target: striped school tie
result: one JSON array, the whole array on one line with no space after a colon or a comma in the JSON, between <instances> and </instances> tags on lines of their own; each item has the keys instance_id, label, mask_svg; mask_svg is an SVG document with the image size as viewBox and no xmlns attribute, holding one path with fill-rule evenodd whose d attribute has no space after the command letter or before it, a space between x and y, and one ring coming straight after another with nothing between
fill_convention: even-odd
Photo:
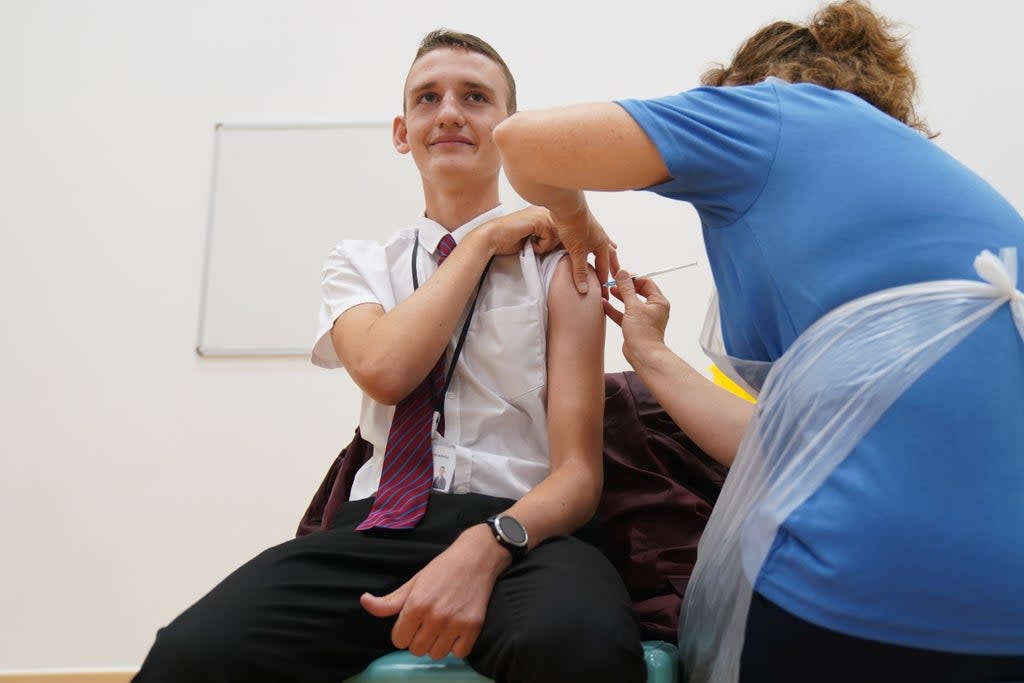
<instances>
[{"instance_id":1,"label":"striped school tie","mask_svg":"<svg viewBox=\"0 0 1024 683\"><path fill-rule=\"evenodd\" d=\"M442 393L444 381L445 358L443 353L430 373L413 391L397 404L385 449L380 482L373 505L366 519L355 528L362 531L374 528L410 529L416 526L425 513L433 478L433 455L431 437L433 415L435 410L434 398ZM446 234L438 245L438 260L441 264L457 245L450 234ZM440 434L444 433L443 419L438 427Z\"/></svg>"}]
</instances>

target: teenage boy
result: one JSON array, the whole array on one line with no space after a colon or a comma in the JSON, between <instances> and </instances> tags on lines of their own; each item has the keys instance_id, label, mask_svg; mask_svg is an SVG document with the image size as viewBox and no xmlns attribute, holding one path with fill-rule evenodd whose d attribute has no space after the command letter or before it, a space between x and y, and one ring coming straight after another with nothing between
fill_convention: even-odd
<instances>
[{"instance_id":1,"label":"teenage boy","mask_svg":"<svg viewBox=\"0 0 1024 683\"><path fill-rule=\"evenodd\" d=\"M311 357L318 366L345 368L364 393L359 428L375 453L356 474L348 502L340 506L332 528L274 546L242 567L160 632L136 681L292 681L337 683L363 669L371 660L399 648L437 658L454 653L495 681L641 681L646 677L639 632L623 582L603 554L587 541L602 485L602 441L604 318L596 275L586 296L577 293L562 251L555 251L550 214L536 207L509 213L498 202L500 159L491 135L494 127L515 111L515 84L509 69L492 46L472 35L439 30L423 39L405 82L403 113L393 121L394 148L413 157L422 179L426 212L386 242L344 241L331 253L324 270L321 329ZM446 466L447 491L430 491L436 464Z\"/></svg>"}]
</instances>

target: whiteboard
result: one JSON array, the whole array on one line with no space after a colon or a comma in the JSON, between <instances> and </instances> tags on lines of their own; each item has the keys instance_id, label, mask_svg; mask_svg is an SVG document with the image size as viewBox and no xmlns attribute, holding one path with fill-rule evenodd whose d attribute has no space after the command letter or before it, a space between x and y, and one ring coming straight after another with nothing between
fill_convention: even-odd
<instances>
[{"instance_id":1,"label":"whiteboard","mask_svg":"<svg viewBox=\"0 0 1024 683\"><path fill-rule=\"evenodd\" d=\"M399 154L392 145L390 121L325 123L220 123L214 127L214 154L196 351L202 356L307 356L314 342L320 298L319 289L321 270L330 250L343 239L370 239L382 242L423 214L422 184L411 156ZM624 266L637 273L704 257L694 211L687 205L636 192L587 194L593 210L618 243ZM706 301L706 286L695 286L695 275L667 275L659 282L669 299ZM515 209L525 205L502 176L499 190L504 203ZM704 307L697 306L698 314L686 321L687 329L698 324ZM638 253L653 254L656 260L630 258ZM659 243L657 249L639 247Z\"/></svg>"},{"instance_id":2,"label":"whiteboard","mask_svg":"<svg viewBox=\"0 0 1024 683\"><path fill-rule=\"evenodd\" d=\"M367 122L268 124L220 123L214 128L214 150L197 346L199 355L307 355L311 347L317 319L320 273L329 251L342 239L384 239L423 211L422 191L413 162L394 150L391 141L391 122Z\"/></svg>"}]
</instances>

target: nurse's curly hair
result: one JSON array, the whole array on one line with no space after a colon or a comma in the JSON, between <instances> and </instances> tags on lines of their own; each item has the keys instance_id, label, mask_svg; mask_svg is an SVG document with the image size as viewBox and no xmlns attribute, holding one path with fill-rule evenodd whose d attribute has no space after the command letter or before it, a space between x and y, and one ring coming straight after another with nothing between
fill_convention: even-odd
<instances>
[{"instance_id":1,"label":"nurse's curly hair","mask_svg":"<svg viewBox=\"0 0 1024 683\"><path fill-rule=\"evenodd\" d=\"M877 14L863 0L845 0L822 7L805 25L782 21L772 23L762 28L743 43L728 66L719 65L705 72L701 78L703 85L726 86L755 84L771 75L793 83L806 82L853 93L889 115L930 137L934 137L915 110L917 78L906 57L906 36L896 33L893 22Z\"/></svg>"}]
</instances>

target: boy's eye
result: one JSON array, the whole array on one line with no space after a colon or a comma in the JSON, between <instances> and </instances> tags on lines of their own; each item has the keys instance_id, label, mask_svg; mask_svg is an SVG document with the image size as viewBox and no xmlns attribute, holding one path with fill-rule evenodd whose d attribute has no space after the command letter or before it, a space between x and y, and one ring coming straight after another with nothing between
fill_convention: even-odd
<instances>
[{"instance_id":1,"label":"boy's eye","mask_svg":"<svg viewBox=\"0 0 1024 683\"><path fill-rule=\"evenodd\" d=\"M487 101L486 96L482 93L476 92L467 94L467 99L468 99L474 102L482 103Z\"/></svg>"},{"instance_id":2,"label":"boy's eye","mask_svg":"<svg viewBox=\"0 0 1024 683\"><path fill-rule=\"evenodd\" d=\"M433 103L437 101L437 94L428 92L423 94L419 97L419 101L423 103Z\"/></svg>"}]
</instances>

